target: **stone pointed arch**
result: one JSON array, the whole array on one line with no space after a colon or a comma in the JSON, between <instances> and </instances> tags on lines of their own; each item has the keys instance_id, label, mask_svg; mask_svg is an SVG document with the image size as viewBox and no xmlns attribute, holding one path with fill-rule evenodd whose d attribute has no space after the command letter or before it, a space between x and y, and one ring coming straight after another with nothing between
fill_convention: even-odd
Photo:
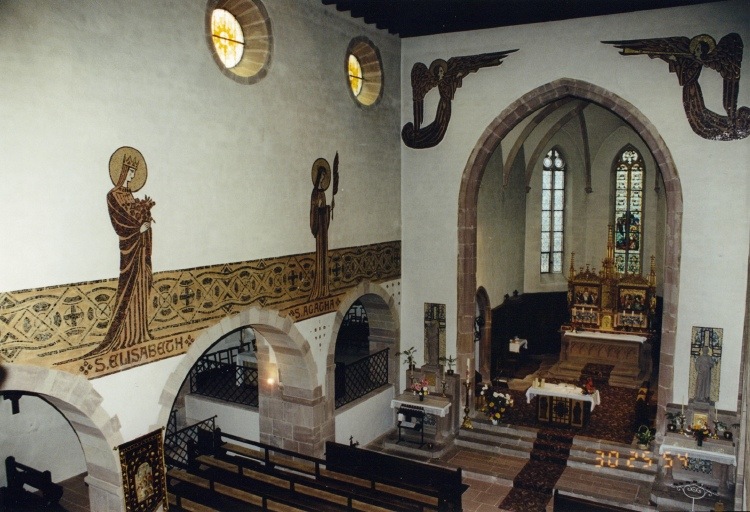
<instances>
[{"instance_id":1,"label":"stone pointed arch","mask_svg":"<svg viewBox=\"0 0 750 512\"><path fill-rule=\"evenodd\" d=\"M18 391L31 393L40 396L55 407L67 420L79 438L86 463L87 471L86 483L89 489L89 500L91 504L101 504L101 510L124 510L124 496L117 452L112 449L123 443L119 420L115 417L111 417L101 406L103 399L85 377L38 366L15 364L7 364L2 366L5 376L0 381L0 391Z\"/></svg>"},{"instance_id":2,"label":"stone pointed arch","mask_svg":"<svg viewBox=\"0 0 750 512\"><path fill-rule=\"evenodd\" d=\"M636 131L648 147L662 175L665 185L667 210L664 276L664 306L659 373L657 425L663 425L666 403L673 399L673 374L676 334L683 206L683 198L677 168L663 139L651 122L633 105L611 92L581 80L562 78L536 88L512 103L497 116L484 131L471 153L463 172L458 199L458 249L457 351L461 360L473 357L473 320L475 304L477 254L476 237L478 192L487 163L500 142L523 119L549 104L566 97L572 97L590 101L608 109L620 117Z\"/></svg>"}]
</instances>

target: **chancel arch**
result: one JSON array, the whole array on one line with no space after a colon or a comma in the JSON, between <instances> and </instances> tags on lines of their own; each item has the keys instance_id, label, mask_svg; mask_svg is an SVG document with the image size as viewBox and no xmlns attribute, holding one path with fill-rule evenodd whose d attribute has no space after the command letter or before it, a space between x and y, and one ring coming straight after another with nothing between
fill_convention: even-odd
<instances>
[{"instance_id":1,"label":"chancel arch","mask_svg":"<svg viewBox=\"0 0 750 512\"><path fill-rule=\"evenodd\" d=\"M119 420L115 417L111 417L101 406L103 399L85 377L36 366L13 364L7 364L2 367L4 375L0 380L0 393L13 391L37 395L53 406L63 415L78 438L84 455L87 475L85 480L88 486L90 503L103 505L101 509L112 510L121 510L124 503L121 484L121 476L118 456L114 448L123 443ZM24 407L22 399L20 407Z\"/></svg>"},{"instance_id":2,"label":"chancel arch","mask_svg":"<svg viewBox=\"0 0 750 512\"><path fill-rule=\"evenodd\" d=\"M457 343L459 360L473 357L473 341L477 260L477 199L485 168L501 142L522 120L556 101L570 97L596 104L618 116L638 134L645 144L663 178L666 192L666 215L664 269L664 311L676 311L678 298L680 249L683 201L678 173L671 155L662 138L650 121L633 105L605 89L583 81L563 78L530 91L503 110L485 130L475 146L464 169L458 200L458 323ZM657 425L663 425L666 403L672 399L673 366L675 346L676 316L665 313L662 327L659 372Z\"/></svg>"}]
</instances>

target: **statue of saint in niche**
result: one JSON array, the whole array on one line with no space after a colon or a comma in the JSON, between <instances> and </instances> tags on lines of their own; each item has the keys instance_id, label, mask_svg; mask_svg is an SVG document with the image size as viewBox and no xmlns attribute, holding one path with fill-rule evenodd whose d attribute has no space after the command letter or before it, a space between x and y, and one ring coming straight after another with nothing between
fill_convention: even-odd
<instances>
[{"instance_id":1,"label":"statue of saint in niche","mask_svg":"<svg viewBox=\"0 0 750 512\"><path fill-rule=\"evenodd\" d=\"M696 380L695 395L695 400L699 402L703 402L707 403L711 401L711 389L712 371L714 364L712 356L710 355L708 345L702 348L701 354L695 357Z\"/></svg>"}]
</instances>

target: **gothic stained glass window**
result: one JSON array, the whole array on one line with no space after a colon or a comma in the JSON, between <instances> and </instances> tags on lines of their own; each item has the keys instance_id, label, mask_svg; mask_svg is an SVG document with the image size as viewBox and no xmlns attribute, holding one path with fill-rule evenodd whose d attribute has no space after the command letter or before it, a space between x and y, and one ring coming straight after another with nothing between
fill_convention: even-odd
<instances>
[{"instance_id":1,"label":"gothic stained glass window","mask_svg":"<svg viewBox=\"0 0 750 512\"><path fill-rule=\"evenodd\" d=\"M558 150L552 148L543 159L542 180L541 238L541 254L540 269L541 273L561 273L563 264L563 241L565 189L565 162Z\"/></svg>"},{"instance_id":2,"label":"gothic stained glass window","mask_svg":"<svg viewBox=\"0 0 750 512\"><path fill-rule=\"evenodd\" d=\"M641 156L633 147L628 147L621 152L615 167L615 186L614 209L615 231L615 268L618 273L640 274L642 269L643 209L643 199L645 172Z\"/></svg>"}]
</instances>

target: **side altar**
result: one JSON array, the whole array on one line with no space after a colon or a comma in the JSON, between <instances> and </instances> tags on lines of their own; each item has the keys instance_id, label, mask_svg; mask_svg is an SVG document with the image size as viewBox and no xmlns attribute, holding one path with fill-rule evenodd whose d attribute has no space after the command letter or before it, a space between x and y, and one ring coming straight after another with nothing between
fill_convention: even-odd
<instances>
[{"instance_id":1,"label":"side altar","mask_svg":"<svg viewBox=\"0 0 750 512\"><path fill-rule=\"evenodd\" d=\"M587 364L612 366L609 383L616 386L638 388L644 380L649 379L652 371L651 348L652 330L656 306L656 281L654 256L651 257L651 268L648 276L644 276L623 266L615 254L614 233L610 225L608 236L607 254L602 263L602 269L598 272L588 266L575 271L575 252L571 256L568 283L568 305L571 321L561 327L561 347L559 360L551 369L547 377L576 381Z\"/></svg>"}]
</instances>

